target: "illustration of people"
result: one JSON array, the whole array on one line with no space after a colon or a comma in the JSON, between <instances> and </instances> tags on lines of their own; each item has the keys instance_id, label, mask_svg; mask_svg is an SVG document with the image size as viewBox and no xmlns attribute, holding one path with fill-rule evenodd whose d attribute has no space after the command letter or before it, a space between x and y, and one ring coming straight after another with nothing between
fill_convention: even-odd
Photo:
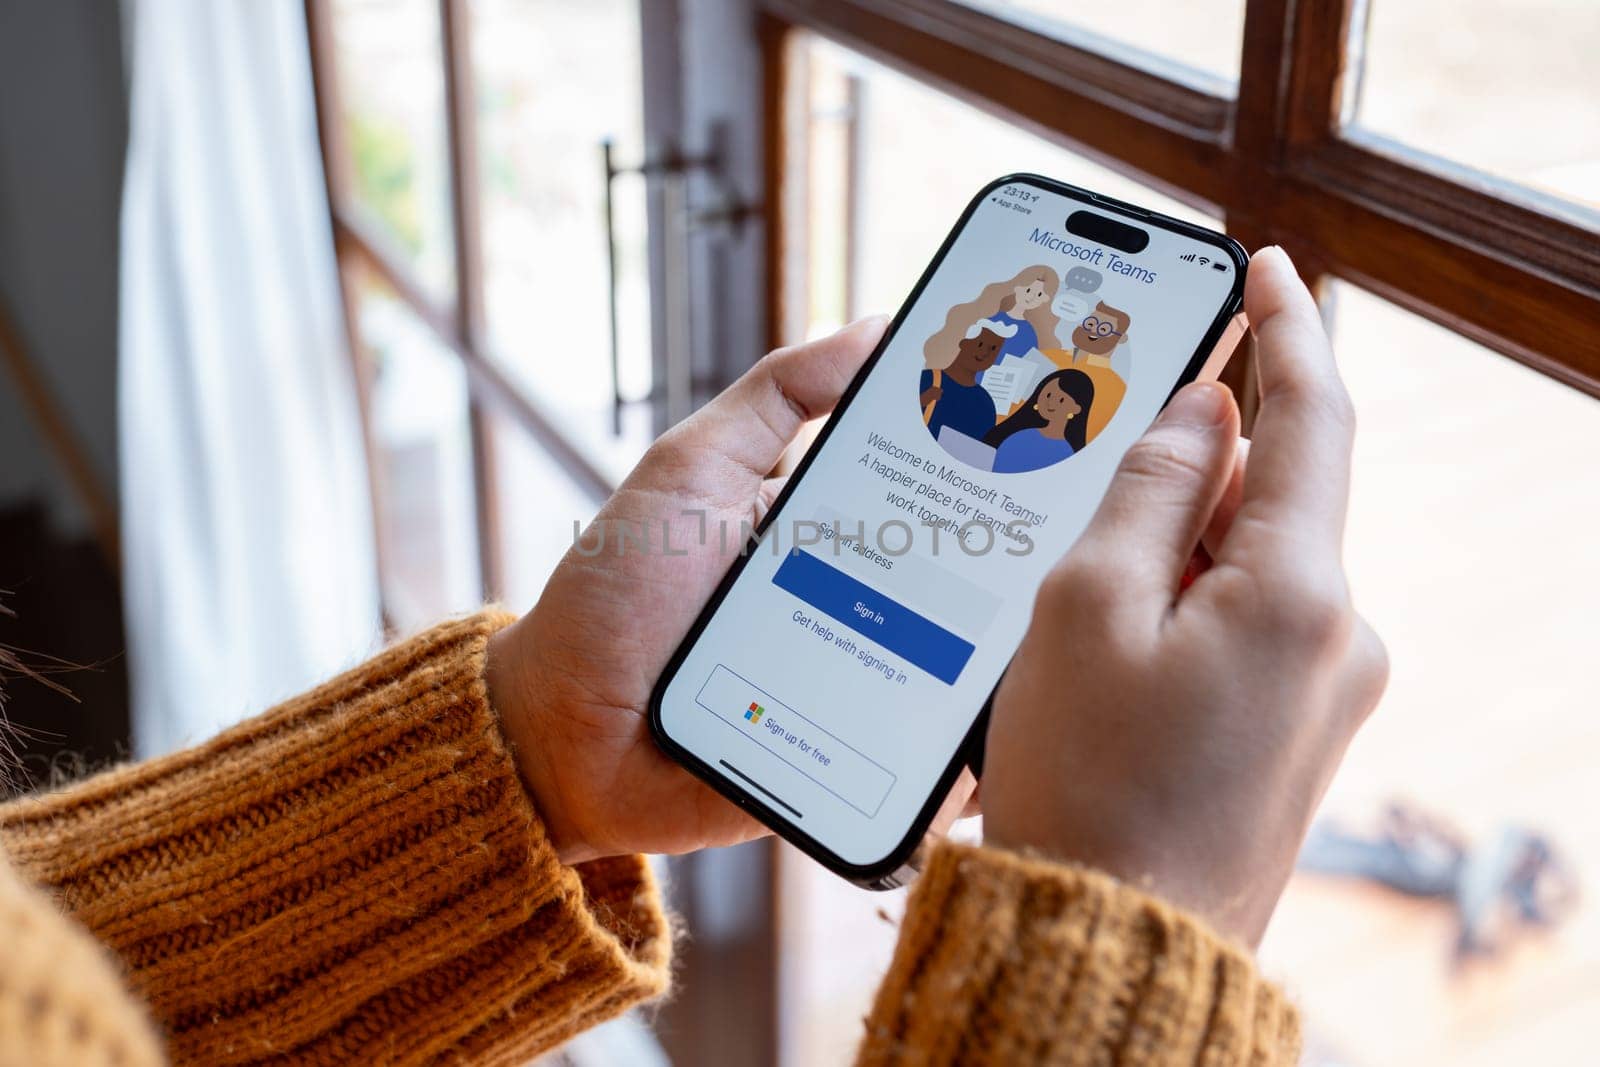
<instances>
[{"instance_id":1,"label":"illustration of people","mask_svg":"<svg viewBox=\"0 0 1600 1067\"><path fill-rule=\"evenodd\" d=\"M995 427L997 414L993 400L977 378L998 359L1004 344L1018 333L1016 324L982 318L971 325L953 348L953 359L947 354L948 363L922 370L919 383L920 401L929 430L936 440L944 427L979 440Z\"/></svg>"},{"instance_id":2,"label":"illustration of people","mask_svg":"<svg viewBox=\"0 0 1600 1067\"><path fill-rule=\"evenodd\" d=\"M1096 386L1089 375L1080 370L1068 369L1052 373L1041 380L1029 400L1008 418L990 431L984 441L996 449L992 470L997 473L1016 473L1041 469L1070 457L1086 445L1086 427L1095 409Z\"/></svg>"},{"instance_id":3,"label":"illustration of people","mask_svg":"<svg viewBox=\"0 0 1600 1067\"><path fill-rule=\"evenodd\" d=\"M1120 405L1126 390L1126 379L1112 366L1112 359L1119 346L1126 342L1131 322L1130 314L1101 300L1079 321L1071 336L1071 350L1044 350L1044 354L1059 365L1081 371L1093 381L1099 402L1086 424L1086 442L1094 440L1105 427Z\"/></svg>"},{"instance_id":4,"label":"illustration of people","mask_svg":"<svg viewBox=\"0 0 1600 1067\"><path fill-rule=\"evenodd\" d=\"M928 366L937 366L975 320L985 319L1016 328L1007 337L998 358L1022 357L1034 348L1060 347L1056 331L1060 321L1051 306L1060 286L1059 274L1047 265L1034 265L1022 269L1013 278L986 285L976 299L952 308L943 327L925 343L924 354Z\"/></svg>"}]
</instances>

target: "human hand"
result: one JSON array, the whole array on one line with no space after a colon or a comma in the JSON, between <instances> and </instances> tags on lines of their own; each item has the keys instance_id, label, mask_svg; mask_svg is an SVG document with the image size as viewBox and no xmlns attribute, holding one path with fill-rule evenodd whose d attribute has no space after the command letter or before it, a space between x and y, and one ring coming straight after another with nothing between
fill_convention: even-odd
<instances>
[{"instance_id":1,"label":"human hand","mask_svg":"<svg viewBox=\"0 0 1600 1067\"><path fill-rule=\"evenodd\" d=\"M770 353L720 396L657 440L578 542L592 553L598 536L606 538L596 555L569 550L531 613L491 638L488 669L490 694L552 842L565 863L634 851L676 853L748 840L765 832L762 826L663 754L650 737L646 707L651 688L743 544L744 526L757 524L782 484L767 477L806 420L829 412L883 334L884 318L861 319L828 338ZM645 529L650 549L631 542L619 552L618 533ZM662 552L665 529L675 554Z\"/></svg>"},{"instance_id":2,"label":"human hand","mask_svg":"<svg viewBox=\"0 0 1600 1067\"><path fill-rule=\"evenodd\" d=\"M1222 385L1206 383L1187 386L1125 458L1086 533L1048 575L1037 598L1032 623L996 697L988 738L983 795L988 841L1094 866L1203 915L1223 932L1257 944L1285 884L1313 813L1354 733L1374 706L1387 679L1387 658L1380 640L1352 608L1341 561L1354 416L1312 299L1281 249L1265 249L1252 258L1244 302L1257 342L1262 402L1248 454L1238 445L1238 410ZM1179 579L1202 540L1215 562L1185 590Z\"/></svg>"},{"instance_id":3,"label":"human hand","mask_svg":"<svg viewBox=\"0 0 1600 1067\"><path fill-rule=\"evenodd\" d=\"M942 387L934 384L920 394L920 404L924 409L930 404L935 402L942 394Z\"/></svg>"}]
</instances>

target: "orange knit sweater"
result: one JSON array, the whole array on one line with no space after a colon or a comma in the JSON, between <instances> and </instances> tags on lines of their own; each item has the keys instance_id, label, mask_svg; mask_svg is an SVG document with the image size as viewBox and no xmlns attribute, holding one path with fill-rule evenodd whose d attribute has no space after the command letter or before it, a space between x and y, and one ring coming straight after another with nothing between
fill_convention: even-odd
<instances>
[{"instance_id":1,"label":"orange knit sweater","mask_svg":"<svg viewBox=\"0 0 1600 1067\"><path fill-rule=\"evenodd\" d=\"M184 753L108 772L61 792L0 806L0 1065L201 1063L518 1063L668 987L670 933L647 863L637 855L564 868L548 845L485 695L485 640L505 618L487 614L435 627L338 679ZM897 955L866 1025L863 1064L1046 1061L1068 1064L1292 1064L1298 1044L1296 1016L1248 959L1192 918L1099 874L995 851L951 846L938 850L910 901Z\"/></svg>"}]
</instances>

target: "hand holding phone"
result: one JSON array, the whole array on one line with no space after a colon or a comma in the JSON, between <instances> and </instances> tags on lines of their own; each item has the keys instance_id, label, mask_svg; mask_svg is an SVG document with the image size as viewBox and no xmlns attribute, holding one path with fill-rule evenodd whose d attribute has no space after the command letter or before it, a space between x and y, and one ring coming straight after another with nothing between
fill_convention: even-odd
<instances>
[{"instance_id":1,"label":"hand holding phone","mask_svg":"<svg viewBox=\"0 0 1600 1067\"><path fill-rule=\"evenodd\" d=\"M661 756L649 738L643 717L650 684L728 564L729 554L689 537L684 555L612 550L594 556L575 549L557 570L535 610L492 640L489 687L549 835L566 863L637 850L674 852L744 840L762 832L761 825ZM1183 729L1161 732L1172 744L1149 744L1142 733L1129 758L1098 761L1136 788L1194 787L1190 802L1162 810L1112 793L1055 795L1080 778L1062 774L1076 753L1092 751L1098 715L1124 715L1126 703L1096 708L1093 685L1062 677L1062 644L1088 646L1118 634L1117 615L1080 610L1084 599L1114 599L1116 566L1100 566L1100 591L1087 597L1058 580L1044 596L1079 604L1070 626L1032 629L992 731L1004 772L986 785L991 839L1102 866L1212 915L1220 927L1249 938L1248 924L1206 907L1218 891L1216 854L1189 852L1190 866L1172 861L1231 828L1236 841L1271 843L1274 835L1254 833L1251 818L1281 810L1277 796L1230 823L1219 783L1205 776L1227 768L1186 744ZM686 512L701 507L712 524L760 515L776 488L765 476L805 414L825 413L872 349L884 324L868 320L823 340L773 354L694 418L657 443L595 522L615 528L681 526ZM1262 327L1267 374L1278 345L1304 351L1292 376L1312 413L1338 411L1341 392L1313 313L1280 317L1275 309L1291 297L1309 301L1284 260L1271 287L1252 283L1252 312ZM1357 722L1383 681L1383 651L1363 622L1355 621L1348 655L1312 672L1293 656L1269 657L1304 686L1285 706L1325 708L1333 718L1306 718L1313 727ZM1145 709L1199 722L1221 695L1271 700L1281 673L1230 674L1220 685L1174 656L1172 664L1149 664L1146 684L1181 684ZM1117 495L1094 523L1104 533L1067 557L1077 561L1107 538L1131 550L1147 525L1159 532L1167 506L1187 498L1179 486L1134 470L1127 477L1148 489L1179 489L1175 496L1119 508L1136 494ZM1306 435L1288 414L1279 418L1279 450L1308 443L1278 463L1280 478L1343 471L1348 438L1323 430ZM1217 551L1244 492L1242 458L1222 487L1205 542ZM1206 629L1219 662L1241 662L1226 644L1244 641L1249 616L1222 611ZM1266 847L1225 866L1257 894L1275 880L1259 877L1261 865L1287 867ZM1305 508L1342 505L1341 474L1322 490L1279 510L1290 521ZM1339 621L1323 599L1307 598L1282 618L1302 633L1306 620ZM1327 556L1312 553L1286 574L1296 589L1326 570ZM1313 791L1319 791L1339 745L1323 748L1324 764L1310 768ZM1303 778L1254 774L1231 782L1248 786L1274 777L1292 791L1305 785ZM1110 685L1130 663L1107 656L1099 681ZM1169 427L1158 427L1151 440L1158 453L1174 451ZM1089 744L1051 735L1067 725L1090 730ZM1270 440L1276 402L1268 398L1264 425ZM1145 570L1142 557L1123 564L1135 578ZM1207 817L1199 832L1183 815ZM1208 491L1192 492L1199 508ZM1232 736L1225 722L1213 733Z\"/></svg>"},{"instance_id":2,"label":"hand holding phone","mask_svg":"<svg viewBox=\"0 0 1600 1067\"><path fill-rule=\"evenodd\" d=\"M662 747L718 791L835 871L866 886L894 885L983 732L981 713L1022 637L1040 580L1082 531L1124 454L1180 385L1216 372L1231 346L1218 345L1240 308L1246 262L1243 250L1225 235L1038 176L1013 175L986 186L968 207L762 524L716 590L651 694L651 726Z\"/></svg>"},{"instance_id":3,"label":"hand holding phone","mask_svg":"<svg viewBox=\"0 0 1600 1067\"><path fill-rule=\"evenodd\" d=\"M547 832L565 863L631 852L679 853L742 842L768 832L760 823L669 759L651 739L646 707L651 687L741 549L743 533L762 516L777 490L768 475L807 419L827 414L878 343L887 320L877 317L859 321L829 337L769 353L723 394L655 442L553 573L533 610L491 639L487 674L492 697Z\"/></svg>"},{"instance_id":4,"label":"hand holding phone","mask_svg":"<svg viewBox=\"0 0 1600 1067\"><path fill-rule=\"evenodd\" d=\"M996 773L984 783L986 840L1094 866L1204 915L1219 929L1249 944L1259 942L1320 798L1352 736L1376 703L1387 677L1383 645L1351 606L1340 557L1353 424L1314 304L1281 250L1268 249L1252 259L1245 304L1256 329L1258 366L1264 393L1246 466L1232 397L1218 385L1187 387L1131 451L1084 536L1045 578L1029 629L996 697L987 753ZM1194 546L1202 539L1215 564L1179 592Z\"/></svg>"}]
</instances>

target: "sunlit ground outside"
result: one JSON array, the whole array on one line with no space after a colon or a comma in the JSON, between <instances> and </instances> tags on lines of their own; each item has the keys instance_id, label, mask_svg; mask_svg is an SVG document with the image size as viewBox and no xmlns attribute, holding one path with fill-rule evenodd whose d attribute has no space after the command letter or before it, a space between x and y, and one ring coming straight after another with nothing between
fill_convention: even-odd
<instances>
[{"instance_id":1,"label":"sunlit ground outside","mask_svg":"<svg viewBox=\"0 0 1600 1067\"><path fill-rule=\"evenodd\" d=\"M1600 3L1584 0L1370 0L1365 67L1351 115L1358 127L1600 213ZM1600 215L1589 214L1589 224L1600 228Z\"/></svg>"},{"instance_id":2,"label":"sunlit ground outside","mask_svg":"<svg viewBox=\"0 0 1600 1067\"><path fill-rule=\"evenodd\" d=\"M1600 1007L1600 827L1592 815L1600 803L1600 724L1595 698L1600 509L1600 404L1350 286L1335 290L1335 347L1360 416L1346 558L1357 603L1390 645L1394 672L1384 701L1355 744L1323 810L1324 817L1368 828L1391 801L1443 821L1475 848L1486 848L1508 827L1543 833L1581 892L1574 909L1548 929L1512 926L1498 952L1453 966L1456 915L1445 902L1417 902L1378 888L1304 874L1292 884L1262 952L1267 967L1296 993L1307 1012L1310 1033L1330 1064L1387 1065L1575 1064L1593 1062L1594 1020Z\"/></svg>"}]
</instances>

